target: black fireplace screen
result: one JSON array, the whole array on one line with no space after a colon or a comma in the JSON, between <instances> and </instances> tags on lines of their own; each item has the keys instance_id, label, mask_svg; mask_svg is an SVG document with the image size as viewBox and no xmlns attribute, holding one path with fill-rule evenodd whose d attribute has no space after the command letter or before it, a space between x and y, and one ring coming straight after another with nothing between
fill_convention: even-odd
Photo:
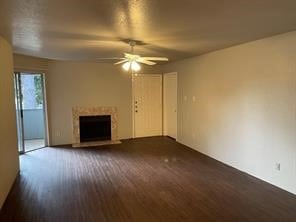
<instances>
[{"instance_id":1,"label":"black fireplace screen","mask_svg":"<svg viewBox=\"0 0 296 222\"><path fill-rule=\"evenodd\" d=\"M101 115L97 116L81 116L79 117L80 131L80 142L100 141L105 140L111 140L111 116L109 115Z\"/></svg>"}]
</instances>

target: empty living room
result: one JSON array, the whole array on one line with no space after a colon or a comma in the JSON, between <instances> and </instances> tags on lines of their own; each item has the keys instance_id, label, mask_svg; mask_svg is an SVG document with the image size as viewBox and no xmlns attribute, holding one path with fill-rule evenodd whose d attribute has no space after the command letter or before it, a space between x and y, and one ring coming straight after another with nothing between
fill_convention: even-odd
<instances>
[{"instance_id":1,"label":"empty living room","mask_svg":"<svg viewBox=\"0 0 296 222\"><path fill-rule=\"evenodd\" d=\"M296 222L296 0L183 0L0 0L0 222L225 222Z\"/></svg>"}]
</instances>

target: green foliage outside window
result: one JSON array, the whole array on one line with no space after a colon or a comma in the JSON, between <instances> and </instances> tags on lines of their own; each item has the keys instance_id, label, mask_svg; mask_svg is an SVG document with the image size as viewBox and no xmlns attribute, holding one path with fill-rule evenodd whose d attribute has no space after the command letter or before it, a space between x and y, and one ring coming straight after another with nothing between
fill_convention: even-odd
<instances>
[{"instance_id":1,"label":"green foliage outside window","mask_svg":"<svg viewBox=\"0 0 296 222\"><path fill-rule=\"evenodd\" d=\"M42 105L43 103L43 97L42 93L43 95L42 88L42 80L41 76L34 76L34 81L36 92L35 97L37 106L38 105Z\"/></svg>"}]
</instances>

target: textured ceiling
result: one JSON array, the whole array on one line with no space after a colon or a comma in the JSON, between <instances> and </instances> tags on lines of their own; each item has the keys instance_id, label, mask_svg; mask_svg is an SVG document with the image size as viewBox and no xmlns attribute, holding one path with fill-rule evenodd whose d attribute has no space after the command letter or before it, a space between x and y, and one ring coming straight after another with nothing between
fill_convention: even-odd
<instances>
[{"instance_id":1,"label":"textured ceiling","mask_svg":"<svg viewBox=\"0 0 296 222\"><path fill-rule=\"evenodd\" d=\"M201 54L219 49L296 29L296 0L290 0L148 0L6 0L0 0L0 34L10 40L16 53L54 59L81 60L90 60L101 57L121 56L123 51L128 51L129 47L126 43L126 39L142 40L142 44L136 47L136 53L148 56L168 56L172 61Z\"/></svg>"}]
</instances>

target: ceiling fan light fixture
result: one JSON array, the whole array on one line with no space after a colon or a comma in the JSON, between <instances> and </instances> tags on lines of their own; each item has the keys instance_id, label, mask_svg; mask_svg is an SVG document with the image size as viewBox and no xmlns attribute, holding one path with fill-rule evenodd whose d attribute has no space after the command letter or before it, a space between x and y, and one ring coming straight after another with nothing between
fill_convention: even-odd
<instances>
[{"instance_id":1,"label":"ceiling fan light fixture","mask_svg":"<svg viewBox=\"0 0 296 222\"><path fill-rule=\"evenodd\" d=\"M108 59L112 59L119 60L119 61L114 63L114 65L117 65L122 64L122 68L127 72L131 70L133 74L136 73L141 70L141 65L143 64L152 66L158 64L154 61L168 61L168 58L164 57L143 57L134 53L134 48L136 44L136 42L134 41L130 41L131 52L129 53L124 53L124 57L120 58L116 57L110 58Z\"/></svg>"},{"instance_id":2,"label":"ceiling fan light fixture","mask_svg":"<svg viewBox=\"0 0 296 222\"><path fill-rule=\"evenodd\" d=\"M140 64L135 61L134 61L132 62L131 63L131 69L136 72L140 71L141 70L141 66L139 65Z\"/></svg>"},{"instance_id":3,"label":"ceiling fan light fixture","mask_svg":"<svg viewBox=\"0 0 296 222\"><path fill-rule=\"evenodd\" d=\"M123 64L122 67L125 71L129 71L131 64L131 62L127 62Z\"/></svg>"}]
</instances>

